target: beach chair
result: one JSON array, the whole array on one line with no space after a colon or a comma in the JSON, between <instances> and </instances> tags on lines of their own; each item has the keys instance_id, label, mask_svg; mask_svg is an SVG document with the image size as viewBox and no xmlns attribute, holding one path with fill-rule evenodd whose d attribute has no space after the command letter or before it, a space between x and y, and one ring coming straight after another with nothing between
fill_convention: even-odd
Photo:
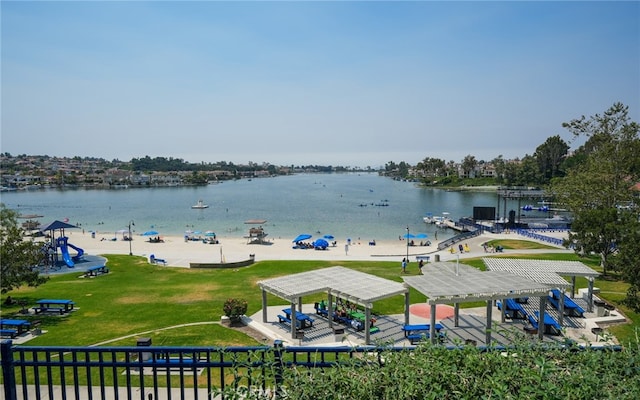
<instances>
[{"instance_id":1,"label":"beach chair","mask_svg":"<svg viewBox=\"0 0 640 400\"><path fill-rule=\"evenodd\" d=\"M155 257L154 253L153 255L152 253L149 258L150 258L150 263L153 264L160 264L165 265L167 264L166 260Z\"/></svg>"}]
</instances>

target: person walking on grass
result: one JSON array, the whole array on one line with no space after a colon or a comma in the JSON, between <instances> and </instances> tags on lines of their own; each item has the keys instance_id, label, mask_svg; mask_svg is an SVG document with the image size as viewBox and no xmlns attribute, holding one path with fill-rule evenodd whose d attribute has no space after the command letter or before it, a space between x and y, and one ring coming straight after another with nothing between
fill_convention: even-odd
<instances>
[{"instance_id":1,"label":"person walking on grass","mask_svg":"<svg viewBox=\"0 0 640 400\"><path fill-rule=\"evenodd\" d=\"M400 272L405 273L406 273L407 262L406 258L403 258L401 266L402 266L402 271Z\"/></svg>"}]
</instances>

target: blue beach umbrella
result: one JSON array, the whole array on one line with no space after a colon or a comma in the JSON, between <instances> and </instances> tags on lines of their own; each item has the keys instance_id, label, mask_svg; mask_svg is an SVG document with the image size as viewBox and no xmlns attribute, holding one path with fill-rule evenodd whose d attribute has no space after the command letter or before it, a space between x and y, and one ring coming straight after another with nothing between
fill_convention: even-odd
<instances>
[{"instance_id":1,"label":"blue beach umbrella","mask_svg":"<svg viewBox=\"0 0 640 400\"><path fill-rule=\"evenodd\" d=\"M215 232L211 231L207 231L206 233L205 231L205 236L210 237L211 237L215 236Z\"/></svg>"},{"instance_id":2,"label":"blue beach umbrella","mask_svg":"<svg viewBox=\"0 0 640 400\"><path fill-rule=\"evenodd\" d=\"M297 242L310 239L313 236L309 234L299 234L293 241L293 242Z\"/></svg>"},{"instance_id":3,"label":"blue beach umbrella","mask_svg":"<svg viewBox=\"0 0 640 400\"><path fill-rule=\"evenodd\" d=\"M326 249L328 247L329 243L324 239L317 239L313 244L314 248L318 249L318 248L322 249Z\"/></svg>"},{"instance_id":4,"label":"blue beach umbrella","mask_svg":"<svg viewBox=\"0 0 640 400\"><path fill-rule=\"evenodd\" d=\"M428 235L424 233L419 233L415 235L415 238L420 239L424 239L428 237Z\"/></svg>"},{"instance_id":5,"label":"blue beach umbrella","mask_svg":"<svg viewBox=\"0 0 640 400\"><path fill-rule=\"evenodd\" d=\"M158 232L154 230L150 230L143 233L142 236L154 236L159 235L159 232Z\"/></svg>"},{"instance_id":6,"label":"blue beach umbrella","mask_svg":"<svg viewBox=\"0 0 640 400\"><path fill-rule=\"evenodd\" d=\"M416 238L416 236L410 233L406 234L405 234L402 236L406 239L409 239Z\"/></svg>"},{"instance_id":7,"label":"blue beach umbrella","mask_svg":"<svg viewBox=\"0 0 640 400\"><path fill-rule=\"evenodd\" d=\"M325 235L322 237L329 240L333 240L334 238L334 236L329 234Z\"/></svg>"}]
</instances>

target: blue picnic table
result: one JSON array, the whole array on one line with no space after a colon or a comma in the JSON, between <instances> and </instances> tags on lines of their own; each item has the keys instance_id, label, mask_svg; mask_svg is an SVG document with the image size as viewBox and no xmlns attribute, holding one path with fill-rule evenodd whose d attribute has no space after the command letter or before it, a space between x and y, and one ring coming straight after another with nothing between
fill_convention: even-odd
<instances>
[{"instance_id":1,"label":"blue picnic table","mask_svg":"<svg viewBox=\"0 0 640 400\"><path fill-rule=\"evenodd\" d=\"M527 319L528 315L521 303L516 300L512 298L508 298L504 300L505 307L505 313L509 318L516 319ZM497 303L498 309L502 309L503 302L499 301Z\"/></svg>"},{"instance_id":2,"label":"blue picnic table","mask_svg":"<svg viewBox=\"0 0 640 400\"><path fill-rule=\"evenodd\" d=\"M69 313L73 309L75 304L72 300L60 299L41 299L36 302L37 306L33 308L33 309L36 314L40 313L51 312L57 312L61 314Z\"/></svg>"},{"instance_id":3,"label":"blue picnic table","mask_svg":"<svg viewBox=\"0 0 640 400\"><path fill-rule=\"evenodd\" d=\"M0 332L2 336L9 336L13 338L29 330L31 324L27 320L11 319L0 319Z\"/></svg>"},{"instance_id":4,"label":"blue picnic table","mask_svg":"<svg viewBox=\"0 0 640 400\"><path fill-rule=\"evenodd\" d=\"M584 309L577 304L568 296L564 293L564 315L578 317L584 317ZM561 291L553 288L552 292L552 296L549 296L549 301L555 308L559 310L560 306L559 301L562 295Z\"/></svg>"},{"instance_id":5,"label":"blue picnic table","mask_svg":"<svg viewBox=\"0 0 640 400\"><path fill-rule=\"evenodd\" d=\"M552 316L547 313L544 313L544 334L555 335L557 336L562 334L562 328L556 320ZM529 321L534 328L539 329L539 311L534 311L535 317L530 315L528 317Z\"/></svg>"},{"instance_id":6,"label":"blue picnic table","mask_svg":"<svg viewBox=\"0 0 640 400\"><path fill-rule=\"evenodd\" d=\"M405 337L409 337L410 335L417 334L423 332L430 332L430 324L417 324L411 325L407 324L402 327ZM439 323L436 323L435 328L436 331L439 332L445 327Z\"/></svg>"},{"instance_id":7,"label":"blue picnic table","mask_svg":"<svg viewBox=\"0 0 640 400\"><path fill-rule=\"evenodd\" d=\"M314 319L307 315L297 310L296 311L296 322L297 320L300 324L302 329L303 328L312 327L313 325ZM282 310L282 311L289 320L291 320L291 308L287 308Z\"/></svg>"}]
</instances>

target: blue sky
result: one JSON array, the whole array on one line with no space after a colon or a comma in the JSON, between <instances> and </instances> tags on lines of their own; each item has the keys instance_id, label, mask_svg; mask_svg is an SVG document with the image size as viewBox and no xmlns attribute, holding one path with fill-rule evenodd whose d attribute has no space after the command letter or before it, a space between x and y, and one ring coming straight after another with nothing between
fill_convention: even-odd
<instances>
[{"instance_id":1,"label":"blue sky","mask_svg":"<svg viewBox=\"0 0 640 400\"><path fill-rule=\"evenodd\" d=\"M111 2L1 2L2 153L60 156L91 156L124 160L148 155L179 158L193 162L214 162L380 166L389 161L416 163L429 156L460 162L468 153L480 160L520 157L531 153L550 136L559 135L569 143L571 137L561 124L574 118L602 113L617 101L629 106L632 119L640 122L640 2L177 2L163 1Z\"/></svg>"}]
</instances>

